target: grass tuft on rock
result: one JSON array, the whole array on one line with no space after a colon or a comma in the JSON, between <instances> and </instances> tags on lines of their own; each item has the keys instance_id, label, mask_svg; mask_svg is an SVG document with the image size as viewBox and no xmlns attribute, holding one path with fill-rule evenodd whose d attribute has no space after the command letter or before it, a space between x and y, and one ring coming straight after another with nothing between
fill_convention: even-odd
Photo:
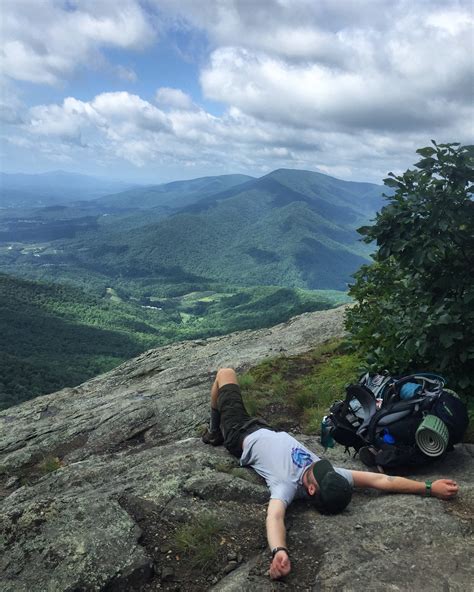
<instances>
[{"instance_id":1,"label":"grass tuft on rock","mask_svg":"<svg viewBox=\"0 0 474 592\"><path fill-rule=\"evenodd\" d=\"M42 474L46 474L51 473L61 468L62 464L61 460L57 457L47 456L39 463L38 468Z\"/></svg>"},{"instance_id":2,"label":"grass tuft on rock","mask_svg":"<svg viewBox=\"0 0 474 592\"><path fill-rule=\"evenodd\" d=\"M216 560L220 545L222 525L212 515L204 515L196 518L192 523L182 525L176 532L174 536L176 547L184 554L188 557L191 567L204 570L210 567Z\"/></svg>"},{"instance_id":3,"label":"grass tuft on rock","mask_svg":"<svg viewBox=\"0 0 474 592\"><path fill-rule=\"evenodd\" d=\"M362 371L360 358L356 354L347 352L344 342L340 340L331 340L308 352L297 356L285 356L269 359L254 367L240 377L239 381L247 410L252 415L260 415L278 429L295 429L296 425L288 426L289 418L293 418L300 430L310 434L319 433L321 420L334 400L345 398L345 384L357 381Z\"/></svg>"}]
</instances>

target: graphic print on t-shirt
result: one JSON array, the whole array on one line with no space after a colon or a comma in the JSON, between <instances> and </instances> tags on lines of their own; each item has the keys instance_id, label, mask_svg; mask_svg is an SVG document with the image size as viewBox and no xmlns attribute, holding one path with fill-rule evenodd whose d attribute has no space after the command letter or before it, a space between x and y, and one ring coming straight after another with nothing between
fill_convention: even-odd
<instances>
[{"instance_id":1,"label":"graphic print on t-shirt","mask_svg":"<svg viewBox=\"0 0 474 592\"><path fill-rule=\"evenodd\" d=\"M302 468L309 465L313 462L311 455L305 450L301 448L297 447L292 447L291 457L293 462L297 467Z\"/></svg>"}]
</instances>

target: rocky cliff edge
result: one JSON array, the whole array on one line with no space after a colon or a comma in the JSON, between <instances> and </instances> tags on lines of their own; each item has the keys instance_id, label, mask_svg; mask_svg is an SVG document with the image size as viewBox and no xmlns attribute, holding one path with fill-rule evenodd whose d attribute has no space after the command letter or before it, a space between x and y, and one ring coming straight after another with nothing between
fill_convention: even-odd
<instances>
[{"instance_id":1,"label":"rocky cliff edge","mask_svg":"<svg viewBox=\"0 0 474 592\"><path fill-rule=\"evenodd\" d=\"M266 574L269 563L264 524L268 491L263 481L249 469L243 469L224 449L205 446L199 438L199 428L208 421L210 385L219 366L232 366L241 372L269 357L299 354L328 339L343 334L344 307L328 311L304 314L270 329L241 332L222 337L180 343L147 352L109 372L79 386L41 397L0 413L0 570L3 592L170 590L262 591L271 590L372 591L464 591L472 589L474 548L472 534L474 500L472 447L462 445L437 464L417 472L416 479L454 477L461 485L461 496L451 502L401 495L383 495L367 491L357 491L349 508L341 516L322 516L302 502L293 504L287 514L288 542L292 554L293 572L284 581L271 582ZM361 470L363 466L336 447L327 454L338 465ZM210 526L214 534L209 557L198 556L208 543L202 537ZM318 454L323 452L316 438L297 435ZM178 543L185 535L193 537L186 548ZM194 543L198 548L194 554L189 550Z\"/></svg>"}]
</instances>

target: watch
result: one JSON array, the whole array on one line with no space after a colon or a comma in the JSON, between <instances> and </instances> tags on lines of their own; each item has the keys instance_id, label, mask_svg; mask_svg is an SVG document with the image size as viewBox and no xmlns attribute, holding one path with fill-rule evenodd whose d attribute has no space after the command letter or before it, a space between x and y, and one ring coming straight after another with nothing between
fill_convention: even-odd
<instances>
[{"instance_id":1,"label":"watch","mask_svg":"<svg viewBox=\"0 0 474 592\"><path fill-rule=\"evenodd\" d=\"M287 548L282 546L278 546L280 547L275 547L271 550L272 556L272 558L274 558L277 552L282 551L282 550L286 552L289 557L289 553Z\"/></svg>"},{"instance_id":2,"label":"watch","mask_svg":"<svg viewBox=\"0 0 474 592\"><path fill-rule=\"evenodd\" d=\"M425 483L425 496L430 497L432 494L432 483L430 480L426 480Z\"/></svg>"}]
</instances>

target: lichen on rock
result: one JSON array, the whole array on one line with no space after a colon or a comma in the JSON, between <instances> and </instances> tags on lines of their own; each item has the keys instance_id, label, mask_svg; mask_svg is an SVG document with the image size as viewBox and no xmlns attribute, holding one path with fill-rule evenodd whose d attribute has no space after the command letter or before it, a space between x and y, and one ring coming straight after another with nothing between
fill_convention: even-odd
<instances>
[{"instance_id":1,"label":"lichen on rock","mask_svg":"<svg viewBox=\"0 0 474 592\"><path fill-rule=\"evenodd\" d=\"M0 570L4 592L155 590L274 590L266 574L269 564L264 525L268 490L258 475L243 467L224 449L205 446L199 438L199 427L208 422L209 390L217 368L228 365L242 371L271 356L300 354L326 340L343 334L343 308L333 310L305 314L270 329L240 332L197 342L184 342L153 350L77 387L32 400L0 413ZM404 590L464 591L472 584L473 457L471 447L459 446L444 460L418 472L418 478L454 477L461 484L461 495L451 503L411 496L395 496L357 491L349 508L337 517L322 516L304 503L293 503L287 515L288 538L294 570L282 585L287 590ZM204 571L193 568L192 543L182 552L176 538L184 525L193 525L203 515L215 518L215 559ZM329 451L329 457L337 464L361 470L362 466L339 448ZM316 438L300 436L318 454L323 454ZM46 471L44 459L57 459Z\"/></svg>"}]
</instances>

